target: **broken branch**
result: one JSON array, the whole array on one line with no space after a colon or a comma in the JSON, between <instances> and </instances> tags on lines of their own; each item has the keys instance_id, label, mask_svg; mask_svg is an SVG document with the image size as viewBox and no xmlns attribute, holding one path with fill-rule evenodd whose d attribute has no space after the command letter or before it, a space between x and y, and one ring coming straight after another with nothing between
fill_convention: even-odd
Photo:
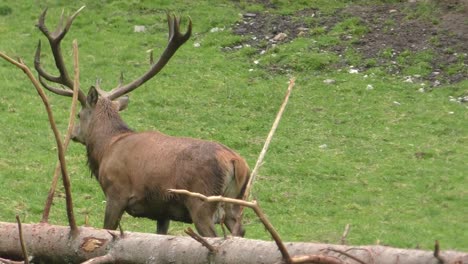
<instances>
[{"instance_id":1,"label":"broken branch","mask_svg":"<svg viewBox=\"0 0 468 264\"><path fill-rule=\"evenodd\" d=\"M350 229L350 224L346 224L345 229L343 233L340 241L342 245L345 245L346 243L346 239Z\"/></svg>"},{"instance_id":2,"label":"broken branch","mask_svg":"<svg viewBox=\"0 0 468 264\"><path fill-rule=\"evenodd\" d=\"M268 220L256 201L249 202L244 200L235 199L218 196L206 196L202 194L188 191L187 190L173 189L168 189L169 192L176 193L198 198L206 202L222 202L235 204L251 208L256 214L267 230L271 235L282 255L283 259L287 264L292 263L290 256L280 237L278 233L274 228L272 224Z\"/></svg>"},{"instance_id":3,"label":"broken branch","mask_svg":"<svg viewBox=\"0 0 468 264\"><path fill-rule=\"evenodd\" d=\"M283 113L288 102L292 89L295 84L295 79L294 77L290 79L288 88L285 97L281 106L277 114L276 118L268 135L255 166L251 173L250 178L246 186L245 192L243 196L243 200L248 200L251 193L252 186L261 165L262 164L270 143L277 128L281 119Z\"/></svg>"},{"instance_id":4,"label":"broken branch","mask_svg":"<svg viewBox=\"0 0 468 264\"><path fill-rule=\"evenodd\" d=\"M209 253L214 253L217 251L215 247L211 245L208 241L196 233L195 233L190 227L185 230L184 231L184 232L195 240L197 241L205 247L211 252Z\"/></svg>"},{"instance_id":5,"label":"broken branch","mask_svg":"<svg viewBox=\"0 0 468 264\"><path fill-rule=\"evenodd\" d=\"M66 199L67 214L71 231L71 236L76 236L79 231L77 227L73 212L72 200L71 196L70 187L70 180L66 168L66 164L64 154L63 146L60 134L57 128L54 120L52 111L48 100L46 95L41 87L39 81L35 78L33 74L29 68L22 60L16 61L11 58L4 53L0 52L0 56L6 60L22 70L28 77L32 83L42 100L46 110L51 128L54 134L58 150L58 156L61 166L62 177L65 190L67 194Z\"/></svg>"},{"instance_id":6,"label":"broken branch","mask_svg":"<svg viewBox=\"0 0 468 264\"><path fill-rule=\"evenodd\" d=\"M68 125L67 131L64 140L63 151L66 152L69 144L74 125L76 113L76 106L77 104L80 85L79 80L79 67L78 48L76 38L73 42L74 71L73 92L71 107ZM46 201L41 221L43 223L47 223L55 192L61 167L60 162L57 162L53 178Z\"/></svg>"},{"instance_id":7,"label":"broken branch","mask_svg":"<svg viewBox=\"0 0 468 264\"><path fill-rule=\"evenodd\" d=\"M24 257L24 262L25 264L29 264L29 262L27 250L24 243L24 239L23 234L22 227L20 219L18 215L16 215L16 218L18 226L18 230L20 241L20 242L22 253Z\"/></svg>"}]
</instances>

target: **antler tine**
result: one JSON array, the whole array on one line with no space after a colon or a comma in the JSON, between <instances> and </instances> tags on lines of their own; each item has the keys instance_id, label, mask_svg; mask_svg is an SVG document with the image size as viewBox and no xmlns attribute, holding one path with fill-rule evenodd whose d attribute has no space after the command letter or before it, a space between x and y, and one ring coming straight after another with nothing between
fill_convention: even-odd
<instances>
[{"instance_id":1,"label":"antler tine","mask_svg":"<svg viewBox=\"0 0 468 264\"><path fill-rule=\"evenodd\" d=\"M52 33L50 32L45 23L47 12L47 7L40 15L37 26L39 29L45 36L48 40L54 57L56 67L59 72L59 76L54 76L48 73L43 69L40 61L41 53L41 44L40 40L36 50L34 63L36 71L38 72L42 85L51 92L61 95L68 96L73 96L73 81L69 75L64 62L60 45L62 40L71 27L73 21L85 6L83 6L75 12L72 16L68 17L66 24L64 26L64 14L63 10L56 30ZM68 88L69 90L62 89L48 85L42 78L48 81L60 84ZM86 96L80 89L78 92L78 99L83 106L86 102Z\"/></svg>"},{"instance_id":2,"label":"antler tine","mask_svg":"<svg viewBox=\"0 0 468 264\"><path fill-rule=\"evenodd\" d=\"M170 14L167 14L168 21L169 35L169 40L166 48L162 54L157 62L153 64L148 71L138 78L131 82L125 85L120 85L113 89L108 93L108 98L112 100L132 91L140 86L153 77L162 70L167 63L177 50L181 46L190 38L192 30L192 22L189 17L189 23L187 27L187 30L183 35L180 31L180 18L176 18L175 15L171 16Z\"/></svg>"},{"instance_id":3,"label":"antler tine","mask_svg":"<svg viewBox=\"0 0 468 264\"><path fill-rule=\"evenodd\" d=\"M73 96L73 91L71 90L66 90L61 88L50 86L52 85L47 84L44 80L40 74L39 76L39 81L42 85L44 87L48 90L56 94L64 96L71 97Z\"/></svg>"},{"instance_id":4,"label":"antler tine","mask_svg":"<svg viewBox=\"0 0 468 264\"><path fill-rule=\"evenodd\" d=\"M35 68L38 73L40 77L44 77L47 80L53 82L60 82L60 78L52 75L48 73L42 68L40 60L41 54L41 41L39 40L37 48L35 53L34 64Z\"/></svg>"},{"instance_id":5,"label":"antler tine","mask_svg":"<svg viewBox=\"0 0 468 264\"><path fill-rule=\"evenodd\" d=\"M124 80L124 74L122 71L120 74L119 82L119 86L120 88L123 84Z\"/></svg>"},{"instance_id":6,"label":"antler tine","mask_svg":"<svg viewBox=\"0 0 468 264\"><path fill-rule=\"evenodd\" d=\"M102 79L98 78L97 77L95 84L94 88L95 88L100 96L106 97L108 96L108 92L105 91L101 89L101 83Z\"/></svg>"}]
</instances>

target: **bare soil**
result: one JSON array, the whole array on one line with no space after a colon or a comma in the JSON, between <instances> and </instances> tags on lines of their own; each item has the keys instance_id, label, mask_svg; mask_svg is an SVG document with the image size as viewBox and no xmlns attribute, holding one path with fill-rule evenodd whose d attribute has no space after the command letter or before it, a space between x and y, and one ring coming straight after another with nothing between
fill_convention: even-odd
<instances>
[{"instance_id":1,"label":"bare soil","mask_svg":"<svg viewBox=\"0 0 468 264\"><path fill-rule=\"evenodd\" d=\"M331 29L338 23L349 17L358 17L363 25L368 28L368 32L360 36L358 40L346 41L329 49L344 56L347 49L351 48L358 52L365 59L375 59L375 66L392 66L384 68L392 74L400 74L401 69L394 59L403 52L417 53L423 51L429 51L434 55L431 64L431 73L420 77L432 82L433 86L443 83L455 83L468 78L468 15L468 0L446 0L437 2L436 9L431 11L431 17L418 15L418 3L405 2L394 4L383 4L362 6L354 5L327 15L322 14L319 9L307 9L299 11L291 15L277 15L272 12L252 13L245 13L242 21L233 26L233 33L241 35L249 36L243 45L250 45L257 48L260 52L272 46L291 41L300 36L311 36L310 29L318 25L327 29ZM460 64L460 57L464 65L460 71L455 72L447 72L448 67L456 63ZM274 9L274 4L267 0L256 0L267 8ZM280 33L285 33L287 38L279 40L273 40ZM391 57L381 55L385 50L391 51ZM310 17L314 17L314 21L310 22Z\"/></svg>"}]
</instances>

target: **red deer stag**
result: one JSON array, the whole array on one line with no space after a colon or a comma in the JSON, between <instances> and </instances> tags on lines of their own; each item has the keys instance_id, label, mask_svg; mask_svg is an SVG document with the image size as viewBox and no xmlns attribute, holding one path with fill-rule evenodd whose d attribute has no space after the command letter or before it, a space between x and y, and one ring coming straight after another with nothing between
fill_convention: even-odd
<instances>
[{"instance_id":1,"label":"red deer stag","mask_svg":"<svg viewBox=\"0 0 468 264\"><path fill-rule=\"evenodd\" d=\"M199 199L170 193L166 189L183 189L208 195L221 195L233 198L241 198L250 174L249 167L242 157L222 144L197 139L169 136L156 131L144 132L133 132L121 118L118 112L126 107L128 100L126 94L137 88L153 77L161 70L174 54L190 37L192 28L190 20L186 34L181 34L179 24L181 19L168 15L169 38L168 45L157 62L153 64L147 72L137 79L125 85L121 84L108 93L92 86L87 96L80 90L78 98L82 108L79 114L79 121L73 133L73 139L86 146L89 168L98 181L106 197L104 229L116 229L124 212L136 217L146 217L157 221L157 234L167 234L170 220L194 223L201 236L216 236L214 225L216 214L221 205L203 202ZM41 46L39 42L35 57L35 67L43 86L53 93L66 96L72 96L73 83L66 69L60 47L61 42L79 11L69 17L65 24L61 22L55 32L50 33L45 24L46 9L39 18L38 27L49 41L59 76L50 75L40 66ZM240 224L239 206L224 204L224 222L233 235L244 236L244 231ZM50 85L47 81L61 85L64 89Z\"/></svg>"}]
</instances>

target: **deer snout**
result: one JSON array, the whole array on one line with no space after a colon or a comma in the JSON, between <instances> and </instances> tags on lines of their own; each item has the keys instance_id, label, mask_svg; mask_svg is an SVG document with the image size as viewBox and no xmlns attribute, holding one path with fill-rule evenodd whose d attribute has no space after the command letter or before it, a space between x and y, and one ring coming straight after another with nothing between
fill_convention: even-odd
<instances>
[{"instance_id":1,"label":"deer snout","mask_svg":"<svg viewBox=\"0 0 468 264\"><path fill-rule=\"evenodd\" d=\"M75 142L78 142L84 145L86 144L84 137L81 136L80 128L78 124L77 126L75 126L73 131L70 137L71 140Z\"/></svg>"}]
</instances>

